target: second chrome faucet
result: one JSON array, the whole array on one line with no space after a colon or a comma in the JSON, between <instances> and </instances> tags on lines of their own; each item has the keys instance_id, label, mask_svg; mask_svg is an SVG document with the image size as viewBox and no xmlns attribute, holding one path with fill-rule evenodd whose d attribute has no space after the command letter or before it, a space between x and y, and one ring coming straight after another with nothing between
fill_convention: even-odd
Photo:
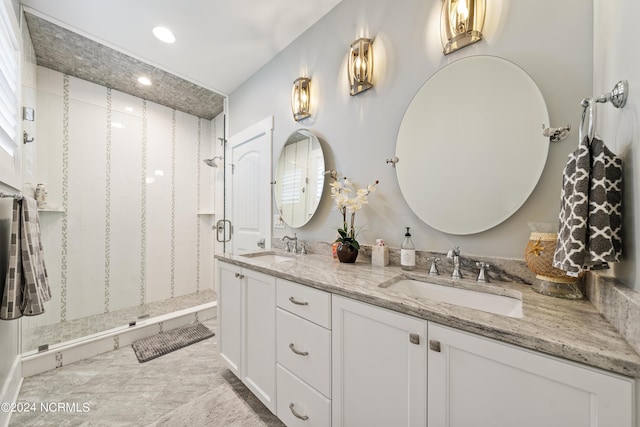
<instances>
[{"instance_id":1,"label":"second chrome faucet","mask_svg":"<svg viewBox=\"0 0 640 427\"><path fill-rule=\"evenodd\" d=\"M460 250L458 245L454 248L449 250L447 254L447 259L452 259L453 263L453 267L452 278L454 278L459 279L463 277L460 271L460 259L459 261L460 254Z\"/></svg>"}]
</instances>

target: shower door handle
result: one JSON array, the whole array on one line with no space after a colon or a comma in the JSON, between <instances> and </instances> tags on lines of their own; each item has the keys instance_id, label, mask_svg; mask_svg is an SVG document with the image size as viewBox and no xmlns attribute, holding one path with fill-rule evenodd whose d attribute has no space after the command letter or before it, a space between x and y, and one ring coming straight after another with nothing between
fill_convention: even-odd
<instances>
[{"instance_id":1,"label":"shower door handle","mask_svg":"<svg viewBox=\"0 0 640 427\"><path fill-rule=\"evenodd\" d=\"M222 219L217 221L215 228L216 230L216 240L219 242L223 242L225 243L230 241L233 230L231 221L224 219ZM228 227L228 233L226 232Z\"/></svg>"}]
</instances>

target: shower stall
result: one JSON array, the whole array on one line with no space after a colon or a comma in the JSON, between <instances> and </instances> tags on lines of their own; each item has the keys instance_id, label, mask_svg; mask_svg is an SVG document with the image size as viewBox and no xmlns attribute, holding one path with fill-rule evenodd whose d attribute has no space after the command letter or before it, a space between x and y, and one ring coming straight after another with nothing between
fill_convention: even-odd
<instances>
[{"instance_id":1,"label":"shower stall","mask_svg":"<svg viewBox=\"0 0 640 427\"><path fill-rule=\"evenodd\" d=\"M25 184L25 192L39 184L45 184L48 203L40 209L40 218L45 256L53 298L46 305L44 315L22 318L22 353L37 352L39 348L100 333L113 328L126 327L133 322L215 300L214 275L213 193L216 179L222 173L216 166L223 156L213 156L217 119L206 120L42 67L37 68L37 141L31 173L38 181Z\"/></svg>"}]
</instances>

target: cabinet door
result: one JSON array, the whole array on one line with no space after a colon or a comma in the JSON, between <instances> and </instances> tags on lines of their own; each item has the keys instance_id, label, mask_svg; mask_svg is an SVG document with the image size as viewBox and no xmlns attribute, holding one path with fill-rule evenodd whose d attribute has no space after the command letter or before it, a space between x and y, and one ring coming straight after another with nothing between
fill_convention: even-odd
<instances>
[{"instance_id":1,"label":"cabinet door","mask_svg":"<svg viewBox=\"0 0 640 427\"><path fill-rule=\"evenodd\" d=\"M217 337L220 355L227 365L230 370L241 379L242 327L242 299L243 301L242 289L241 268L227 263L218 262L217 298L218 300L218 329Z\"/></svg>"},{"instance_id":2,"label":"cabinet door","mask_svg":"<svg viewBox=\"0 0 640 427\"><path fill-rule=\"evenodd\" d=\"M249 270L243 269L245 284L245 307L246 337L245 341L243 381L247 386L271 411L275 413L276 373L276 307L275 301L276 295L275 277Z\"/></svg>"},{"instance_id":3,"label":"cabinet door","mask_svg":"<svg viewBox=\"0 0 640 427\"><path fill-rule=\"evenodd\" d=\"M427 359L426 342L427 322L338 296L332 296L332 427L349 426L384 426L426 426L426 391Z\"/></svg>"},{"instance_id":4,"label":"cabinet door","mask_svg":"<svg viewBox=\"0 0 640 427\"><path fill-rule=\"evenodd\" d=\"M633 380L601 371L467 333L430 323L428 331L430 340L428 389L429 427L474 427L481 426L504 427L590 427L602 426L631 427L633 416Z\"/></svg>"}]
</instances>

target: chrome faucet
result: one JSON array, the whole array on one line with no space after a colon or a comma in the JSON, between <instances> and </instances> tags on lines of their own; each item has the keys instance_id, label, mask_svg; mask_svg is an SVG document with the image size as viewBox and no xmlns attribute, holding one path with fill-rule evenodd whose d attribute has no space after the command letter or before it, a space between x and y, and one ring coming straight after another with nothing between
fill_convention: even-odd
<instances>
[{"instance_id":1,"label":"chrome faucet","mask_svg":"<svg viewBox=\"0 0 640 427\"><path fill-rule=\"evenodd\" d=\"M486 271L490 268L490 264L489 264L485 262L476 262L476 266L480 267L479 268L479 272L478 276L476 280L478 282L484 283L488 283L490 282L488 274L486 274Z\"/></svg>"},{"instance_id":2,"label":"chrome faucet","mask_svg":"<svg viewBox=\"0 0 640 427\"><path fill-rule=\"evenodd\" d=\"M463 277L460 271L460 260L459 262L460 250L458 245L454 248L449 250L447 254L447 259L452 259L453 261L453 267L452 278L460 279Z\"/></svg>"},{"instance_id":3,"label":"chrome faucet","mask_svg":"<svg viewBox=\"0 0 640 427\"><path fill-rule=\"evenodd\" d=\"M294 241L294 245L293 252L297 254L299 250L298 246L298 242L297 233L294 233L294 237L286 236L282 237L281 241L286 241L286 250L287 252L291 252L292 250L290 246L290 241Z\"/></svg>"},{"instance_id":4,"label":"chrome faucet","mask_svg":"<svg viewBox=\"0 0 640 427\"><path fill-rule=\"evenodd\" d=\"M430 257L426 260L431 261L431 265L429 271L429 275L439 275L439 271L437 265L441 258L437 257Z\"/></svg>"}]
</instances>

